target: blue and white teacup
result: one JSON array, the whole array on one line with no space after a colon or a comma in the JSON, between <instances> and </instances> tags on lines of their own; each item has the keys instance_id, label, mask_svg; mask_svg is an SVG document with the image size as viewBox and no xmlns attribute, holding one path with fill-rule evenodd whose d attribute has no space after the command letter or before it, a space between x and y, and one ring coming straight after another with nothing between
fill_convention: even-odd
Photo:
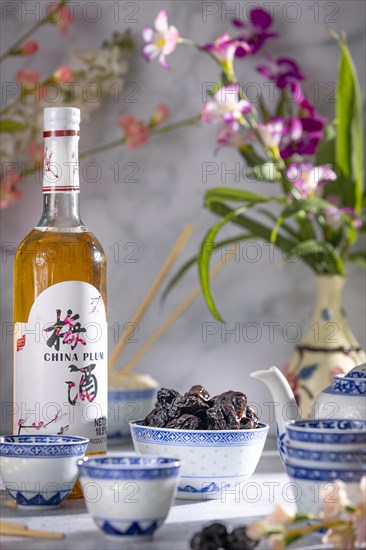
<instances>
[{"instance_id":1,"label":"blue and white teacup","mask_svg":"<svg viewBox=\"0 0 366 550\"><path fill-rule=\"evenodd\" d=\"M15 500L19 507L35 509L48 509L57 508L64 499L69 495L75 484L78 473L77 463L85 454L89 442L88 438L80 437L51 435L47 436L38 435L13 435L0 437L0 460L2 479L7 491Z\"/></svg>"},{"instance_id":2,"label":"blue and white teacup","mask_svg":"<svg viewBox=\"0 0 366 550\"><path fill-rule=\"evenodd\" d=\"M79 467L80 479L88 511L92 516L98 527L107 535L117 539L142 539L151 538L155 532L163 523L167 516L175 494L180 474L180 461L174 458L169 458L153 456L140 456L127 454L94 458L89 458L79 461Z\"/></svg>"}]
</instances>

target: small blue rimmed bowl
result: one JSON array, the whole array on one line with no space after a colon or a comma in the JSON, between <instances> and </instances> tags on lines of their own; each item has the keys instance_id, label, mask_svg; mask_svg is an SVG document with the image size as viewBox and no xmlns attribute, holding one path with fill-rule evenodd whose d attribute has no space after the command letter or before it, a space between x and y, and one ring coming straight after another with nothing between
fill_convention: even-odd
<instances>
[{"instance_id":1,"label":"small blue rimmed bowl","mask_svg":"<svg viewBox=\"0 0 366 550\"><path fill-rule=\"evenodd\" d=\"M146 388L109 388L108 393L108 443L113 444L122 444L131 442L131 437L129 423L145 417L153 408L155 403L158 385Z\"/></svg>"},{"instance_id":2,"label":"small blue rimmed bowl","mask_svg":"<svg viewBox=\"0 0 366 550\"><path fill-rule=\"evenodd\" d=\"M3 483L7 491L16 501L18 507L33 509L50 509L57 508L60 504L71 492L77 479L78 471L77 463L85 454L90 439L82 437L52 435L48 436L36 435L13 435L0 437L0 464Z\"/></svg>"},{"instance_id":3,"label":"small blue rimmed bowl","mask_svg":"<svg viewBox=\"0 0 366 550\"><path fill-rule=\"evenodd\" d=\"M178 498L198 500L217 499L225 499L226 493L231 493L235 490L240 491L254 472L261 455L269 428L266 424L260 423L256 429L228 430L195 430L151 427L143 425L142 421L134 423L130 423L131 433L136 451L142 455L174 456L182 460L182 472L177 494Z\"/></svg>"},{"instance_id":4,"label":"small blue rimmed bowl","mask_svg":"<svg viewBox=\"0 0 366 550\"><path fill-rule=\"evenodd\" d=\"M315 514L319 513L324 501L324 495L331 497L333 502L337 502L339 488L337 484L338 480L345 482L347 489L347 493L352 501L359 499L359 488L361 479L365 474L365 470L360 464L358 468L337 468L335 464L331 469L320 464L316 467L304 464L303 466L291 463L290 460L285 460L284 464L288 476L290 480L290 484L293 494L292 502L296 503L296 506L299 513L311 513Z\"/></svg>"},{"instance_id":5,"label":"small blue rimmed bowl","mask_svg":"<svg viewBox=\"0 0 366 550\"><path fill-rule=\"evenodd\" d=\"M333 445L342 445L342 450L348 450L365 447L366 443L366 420L334 419L336 420L301 420L290 422L286 425L286 431L291 445L302 447L304 443L313 447L321 445L322 449L336 449Z\"/></svg>"},{"instance_id":6,"label":"small blue rimmed bowl","mask_svg":"<svg viewBox=\"0 0 366 550\"><path fill-rule=\"evenodd\" d=\"M121 540L136 539L141 540L152 537L155 532L164 522L170 509L175 494L180 472L180 461L174 458L151 456L140 456L127 454L95 458L86 458L78 463L81 483L88 511L101 531L108 536Z\"/></svg>"}]
</instances>

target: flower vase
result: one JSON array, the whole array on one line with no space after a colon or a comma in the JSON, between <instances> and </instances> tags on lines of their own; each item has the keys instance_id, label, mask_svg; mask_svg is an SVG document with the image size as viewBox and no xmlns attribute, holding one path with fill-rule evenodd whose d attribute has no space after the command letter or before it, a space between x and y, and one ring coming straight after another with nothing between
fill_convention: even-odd
<instances>
[{"instance_id":1,"label":"flower vase","mask_svg":"<svg viewBox=\"0 0 366 550\"><path fill-rule=\"evenodd\" d=\"M296 347L284 369L284 373L293 391L304 418L310 416L313 402L317 395L330 384L336 374L346 373L355 366L365 362L365 353L354 336L349 326L345 311L342 305L342 291L345 281L343 277L336 275L320 275L315 278L317 291L315 307L310 325L304 337Z\"/></svg>"}]
</instances>

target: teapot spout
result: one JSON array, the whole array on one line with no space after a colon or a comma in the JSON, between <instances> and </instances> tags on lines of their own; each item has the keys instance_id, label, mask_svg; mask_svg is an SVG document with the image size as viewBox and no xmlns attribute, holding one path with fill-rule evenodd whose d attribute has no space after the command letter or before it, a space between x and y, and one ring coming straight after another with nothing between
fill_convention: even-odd
<instances>
[{"instance_id":1,"label":"teapot spout","mask_svg":"<svg viewBox=\"0 0 366 550\"><path fill-rule=\"evenodd\" d=\"M299 410L294 396L290 386L285 377L277 367L273 366L268 370L263 370L255 371L250 374L251 377L259 379L263 381L271 392L276 419L277 426L277 430L279 437L284 437L287 422L298 419L299 417Z\"/></svg>"}]
</instances>

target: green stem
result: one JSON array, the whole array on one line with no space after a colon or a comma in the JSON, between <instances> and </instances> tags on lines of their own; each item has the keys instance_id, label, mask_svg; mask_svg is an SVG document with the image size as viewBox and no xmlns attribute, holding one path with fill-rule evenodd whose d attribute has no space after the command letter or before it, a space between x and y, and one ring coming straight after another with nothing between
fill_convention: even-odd
<instances>
[{"instance_id":1,"label":"green stem","mask_svg":"<svg viewBox=\"0 0 366 550\"><path fill-rule=\"evenodd\" d=\"M196 115L196 116L173 123L167 125L162 127L153 128L151 131L151 136L158 135L168 133L172 131L183 127L192 125L200 121L202 115ZM126 135L114 141L80 153L79 158L81 160L89 156L101 153L121 146L125 144L127 140ZM30 174L38 172L41 168L39 165L36 165L31 168L24 169L21 173L22 177L26 176Z\"/></svg>"},{"instance_id":2,"label":"green stem","mask_svg":"<svg viewBox=\"0 0 366 550\"><path fill-rule=\"evenodd\" d=\"M56 12L59 8L66 4L68 0L61 0L57 7L42 19L36 23L16 41L13 44L13 45L0 56L0 62L1 64L4 60L12 55L14 51L18 50L27 39L31 36L40 28L45 24L49 23L54 11Z\"/></svg>"}]
</instances>

